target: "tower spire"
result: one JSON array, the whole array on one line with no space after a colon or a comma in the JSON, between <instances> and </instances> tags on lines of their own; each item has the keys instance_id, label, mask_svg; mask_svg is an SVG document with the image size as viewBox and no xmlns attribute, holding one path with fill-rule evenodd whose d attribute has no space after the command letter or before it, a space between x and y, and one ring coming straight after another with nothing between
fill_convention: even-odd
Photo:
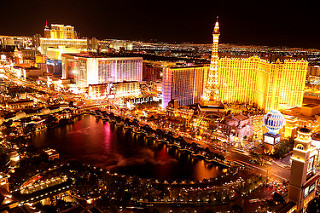
<instances>
[{"instance_id":1,"label":"tower spire","mask_svg":"<svg viewBox=\"0 0 320 213\"><path fill-rule=\"evenodd\" d=\"M217 15L217 18L214 29L213 33L218 34L220 34L219 27L219 18Z\"/></svg>"},{"instance_id":2,"label":"tower spire","mask_svg":"<svg viewBox=\"0 0 320 213\"><path fill-rule=\"evenodd\" d=\"M307 207L309 202L316 196L317 186L319 175L316 171L315 167L316 163L316 147L312 145L312 139L311 137L312 133L310 129L305 127L300 129L296 132L298 133L297 137L294 142L293 153L291 158L292 162L291 168L288 189L289 187L288 196L288 200L296 203L297 206L296 211L299 212L304 212Z\"/></svg>"},{"instance_id":3,"label":"tower spire","mask_svg":"<svg viewBox=\"0 0 320 213\"><path fill-rule=\"evenodd\" d=\"M219 89L218 66L219 57L218 52L219 37L220 35L218 17L212 34L213 38L212 49L211 61L209 70L206 84L203 93L203 100L205 105L221 105L220 97L219 93Z\"/></svg>"}]
</instances>

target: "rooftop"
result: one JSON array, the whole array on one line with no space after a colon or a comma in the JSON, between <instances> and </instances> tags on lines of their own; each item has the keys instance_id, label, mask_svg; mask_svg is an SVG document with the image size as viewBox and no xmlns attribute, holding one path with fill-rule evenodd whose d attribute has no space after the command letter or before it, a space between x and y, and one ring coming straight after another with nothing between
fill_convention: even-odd
<instances>
[{"instance_id":1,"label":"rooftop","mask_svg":"<svg viewBox=\"0 0 320 213\"><path fill-rule=\"evenodd\" d=\"M270 63L275 63L279 61L279 62L283 63L284 61L291 60L302 61L300 62L306 61L307 57L305 56L288 56L277 54L267 53L269 54L263 53L258 53L242 55L236 55L228 53L220 53L220 58L224 58L235 59L239 58L243 59L247 59L257 57L255 58L265 60Z\"/></svg>"},{"instance_id":2,"label":"rooftop","mask_svg":"<svg viewBox=\"0 0 320 213\"><path fill-rule=\"evenodd\" d=\"M70 57L87 58L99 58L103 59L108 58L137 58L142 59L142 57L136 56L125 55L117 54L102 54L86 53L65 53L61 55L66 57L70 56Z\"/></svg>"},{"instance_id":3,"label":"rooftop","mask_svg":"<svg viewBox=\"0 0 320 213\"><path fill-rule=\"evenodd\" d=\"M186 68L193 68L202 67L206 67L202 65L176 65L169 68L173 69Z\"/></svg>"}]
</instances>

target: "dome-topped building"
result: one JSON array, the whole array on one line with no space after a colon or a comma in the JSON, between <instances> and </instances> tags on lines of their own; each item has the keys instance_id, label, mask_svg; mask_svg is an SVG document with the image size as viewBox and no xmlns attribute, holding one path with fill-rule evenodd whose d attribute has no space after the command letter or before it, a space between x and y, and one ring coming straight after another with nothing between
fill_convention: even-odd
<instances>
[{"instance_id":1,"label":"dome-topped building","mask_svg":"<svg viewBox=\"0 0 320 213\"><path fill-rule=\"evenodd\" d=\"M264 116L263 121L263 122L268 130L269 130L269 133L272 133L277 134L280 129L285 125L285 119L283 115L277 110L271 110Z\"/></svg>"},{"instance_id":2,"label":"dome-topped building","mask_svg":"<svg viewBox=\"0 0 320 213\"><path fill-rule=\"evenodd\" d=\"M283 115L277 110L271 110L264 116L263 121L263 122L265 126L269 131L268 132L264 134L263 139L264 143L266 143L268 152L274 152L274 146L278 144L280 142L281 136L278 132L285 124L285 119Z\"/></svg>"}]
</instances>

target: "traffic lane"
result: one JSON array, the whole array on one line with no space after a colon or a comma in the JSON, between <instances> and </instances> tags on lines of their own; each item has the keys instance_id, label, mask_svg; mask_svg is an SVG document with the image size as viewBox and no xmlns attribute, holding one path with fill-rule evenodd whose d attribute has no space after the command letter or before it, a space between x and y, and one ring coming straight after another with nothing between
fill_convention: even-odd
<instances>
[{"instance_id":1,"label":"traffic lane","mask_svg":"<svg viewBox=\"0 0 320 213\"><path fill-rule=\"evenodd\" d=\"M285 181L289 180L290 174L290 169L288 168L283 168L279 166L276 164L268 162L264 165L263 166L251 163L250 161L251 157L235 150L228 150L228 153L226 157L227 159L228 160L232 162L237 161L252 169L252 171L255 171L255 173L268 176L270 178L279 179L282 181L287 180Z\"/></svg>"}]
</instances>

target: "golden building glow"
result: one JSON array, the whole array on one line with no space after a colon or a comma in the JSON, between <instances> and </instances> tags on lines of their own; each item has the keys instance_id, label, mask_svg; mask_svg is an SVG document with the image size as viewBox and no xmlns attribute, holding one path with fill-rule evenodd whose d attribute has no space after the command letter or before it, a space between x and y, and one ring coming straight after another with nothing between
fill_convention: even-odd
<instances>
[{"instance_id":1,"label":"golden building glow","mask_svg":"<svg viewBox=\"0 0 320 213\"><path fill-rule=\"evenodd\" d=\"M284 109L298 106L302 106L303 94L308 66L308 62L303 59L295 59L292 57L278 57L263 58L256 56L249 57L245 56L229 57L224 57L219 59L218 52L218 46L220 33L219 28L219 23L217 20L213 32L213 40L211 62L209 71L206 77L207 79L203 93L203 97L204 105L219 105L219 103L255 103L258 107L267 111L271 109Z\"/></svg>"},{"instance_id":2,"label":"golden building glow","mask_svg":"<svg viewBox=\"0 0 320 213\"><path fill-rule=\"evenodd\" d=\"M51 24L51 29L48 28L48 26L45 27L44 32L44 36L45 38L62 39L77 39L77 34L73 26L67 25L55 24Z\"/></svg>"},{"instance_id":3,"label":"golden building glow","mask_svg":"<svg viewBox=\"0 0 320 213\"><path fill-rule=\"evenodd\" d=\"M48 55L48 49L51 48L59 49L60 53L61 47L65 47L64 50L69 49L77 49L79 51L86 51L87 49L87 39L63 39L45 38L40 38L40 45L41 53L45 55Z\"/></svg>"},{"instance_id":4,"label":"golden building glow","mask_svg":"<svg viewBox=\"0 0 320 213\"><path fill-rule=\"evenodd\" d=\"M236 57L232 58L228 57L219 59L219 76L220 98L223 103L233 103L237 102L244 103L255 103L258 107L267 111L271 109L280 109L298 106L302 106L304 88L308 64L307 60L297 60L290 57L286 57L281 59L271 60L258 57Z\"/></svg>"}]
</instances>

